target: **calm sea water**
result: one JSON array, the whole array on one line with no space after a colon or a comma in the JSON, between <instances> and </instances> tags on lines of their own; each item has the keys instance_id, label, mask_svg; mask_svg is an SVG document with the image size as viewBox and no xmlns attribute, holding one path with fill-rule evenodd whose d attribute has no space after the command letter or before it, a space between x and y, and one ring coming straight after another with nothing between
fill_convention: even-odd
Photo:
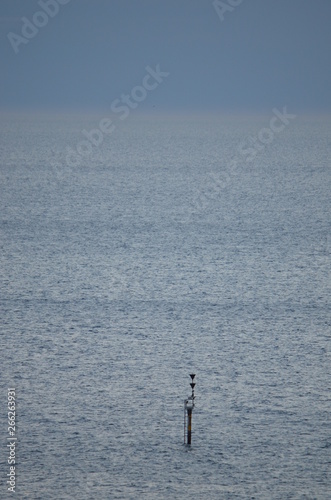
<instances>
[{"instance_id":1,"label":"calm sea water","mask_svg":"<svg viewBox=\"0 0 331 500\"><path fill-rule=\"evenodd\" d=\"M1 123L0 215L1 301L1 498L7 498L7 387L15 387L17 396L16 498L24 499L231 499L328 499L331 494L330 374L331 368L330 323L330 120L295 118L281 131L253 143L262 127L267 127L272 115L259 118L130 116L88 154L67 166L66 154L85 138L81 131L96 128L101 116L3 116ZM183 446L183 401L190 393L190 372L196 372L196 402L191 449ZM242 152L253 147L251 162Z\"/></svg>"}]
</instances>

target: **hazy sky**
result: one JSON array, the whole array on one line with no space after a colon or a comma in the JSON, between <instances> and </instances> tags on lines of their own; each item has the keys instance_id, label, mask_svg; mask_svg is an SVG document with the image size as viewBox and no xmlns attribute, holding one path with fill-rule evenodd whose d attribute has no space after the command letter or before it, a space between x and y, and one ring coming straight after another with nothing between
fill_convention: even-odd
<instances>
[{"instance_id":1,"label":"hazy sky","mask_svg":"<svg viewBox=\"0 0 331 500\"><path fill-rule=\"evenodd\" d=\"M147 93L147 97L140 104L141 110L198 111L249 111L268 112L273 108L287 106L290 112L331 112L331 70L330 66L331 32L331 0L228 0L222 3L228 6L222 21L211 0L0 0L1 68L0 107L4 109L108 109L113 101L142 83L148 65L154 69L159 63L161 71L170 73L156 89ZM40 2L48 3L53 16L36 14L41 9ZM24 26L23 17L44 26L33 28ZM219 13L223 10L219 1ZM8 32L12 33L10 42Z\"/></svg>"}]
</instances>

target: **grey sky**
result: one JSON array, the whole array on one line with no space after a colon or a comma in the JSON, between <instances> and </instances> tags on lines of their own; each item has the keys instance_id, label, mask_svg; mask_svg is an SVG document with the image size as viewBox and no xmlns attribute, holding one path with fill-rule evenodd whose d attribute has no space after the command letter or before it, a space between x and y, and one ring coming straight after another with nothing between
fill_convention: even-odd
<instances>
[{"instance_id":1,"label":"grey sky","mask_svg":"<svg viewBox=\"0 0 331 500\"><path fill-rule=\"evenodd\" d=\"M213 0L71 0L65 5L59 5L59 12L32 37L17 46L17 55L7 36L9 32L22 36L22 16L32 20L35 13L42 10L37 0L0 0L1 67L0 104L1 109L40 109L107 110L112 101L141 83L148 65L154 67L159 64L162 71L170 72L169 77L140 104L139 110L184 111L220 111L233 112L248 111L269 112L272 108L286 105L291 112L331 112L331 71L330 64L331 34L331 0L241 0L224 0L225 4L240 4L225 13L222 22L213 5Z\"/></svg>"}]
</instances>

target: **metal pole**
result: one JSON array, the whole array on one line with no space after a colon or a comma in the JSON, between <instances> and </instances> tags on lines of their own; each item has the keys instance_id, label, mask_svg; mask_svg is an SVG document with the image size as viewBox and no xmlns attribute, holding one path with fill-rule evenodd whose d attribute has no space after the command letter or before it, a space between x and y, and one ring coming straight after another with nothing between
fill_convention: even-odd
<instances>
[{"instance_id":1,"label":"metal pole","mask_svg":"<svg viewBox=\"0 0 331 500\"><path fill-rule=\"evenodd\" d=\"M186 443L186 404L187 400L185 400L184 403L184 446Z\"/></svg>"},{"instance_id":2,"label":"metal pole","mask_svg":"<svg viewBox=\"0 0 331 500\"><path fill-rule=\"evenodd\" d=\"M195 374L190 374L192 381L190 384L192 391L192 392L191 396L184 401L184 444L191 445L192 427L192 413L194 406L194 401L195 397L194 392L194 388L196 384L193 381L195 377ZM187 412L187 440L186 437L186 410Z\"/></svg>"},{"instance_id":3,"label":"metal pole","mask_svg":"<svg viewBox=\"0 0 331 500\"><path fill-rule=\"evenodd\" d=\"M191 445L191 439L192 421L192 408L188 408L187 410L188 418L187 439L187 444L190 445Z\"/></svg>"}]
</instances>

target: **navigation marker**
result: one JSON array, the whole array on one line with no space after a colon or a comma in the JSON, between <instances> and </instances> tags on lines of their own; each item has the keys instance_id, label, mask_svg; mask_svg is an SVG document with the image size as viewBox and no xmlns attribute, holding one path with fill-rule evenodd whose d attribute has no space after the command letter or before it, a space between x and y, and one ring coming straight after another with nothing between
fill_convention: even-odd
<instances>
[{"instance_id":1,"label":"navigation marker","mask_svg":"<svg viewBox=\"0 0 331 500\"><path fill-rule=\"evenodd\" d=\"M190 374L192 381L190 384L192 390L192 394L184 401L184 444L191 445L192 423L192 413L194 406L194 401L195 397L194 392L194 388L196 384L193 381L195 377L195 374ZM187 428L187 437L186 434L186 426Z\"/></svg>"}]
</instances>

